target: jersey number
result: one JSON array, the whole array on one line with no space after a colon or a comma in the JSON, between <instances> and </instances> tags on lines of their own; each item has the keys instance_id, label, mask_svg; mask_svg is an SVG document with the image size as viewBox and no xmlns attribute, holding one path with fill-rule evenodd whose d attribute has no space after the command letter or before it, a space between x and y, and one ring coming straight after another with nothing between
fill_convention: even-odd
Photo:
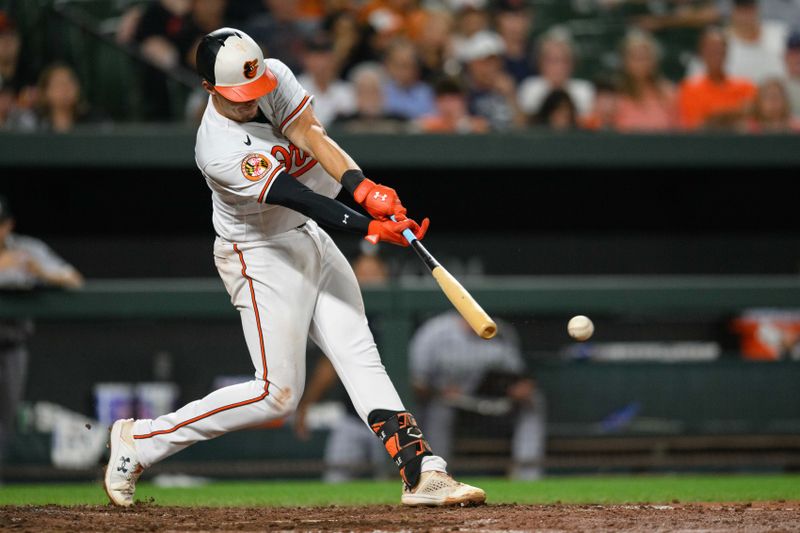
<instances>
[{"instance_id":1,"label":"jersey number","mask_svg":"<svg viewBox=\"0 0 800 533\"><path fill-rule=\"evenodd\" d=\"M318 162L292 144L289 144L288 148L281 146L274 146L271 151L272 156L284 165L287 172L294 177L298 178L312 168Z\"/></svg>"}]
</instances>

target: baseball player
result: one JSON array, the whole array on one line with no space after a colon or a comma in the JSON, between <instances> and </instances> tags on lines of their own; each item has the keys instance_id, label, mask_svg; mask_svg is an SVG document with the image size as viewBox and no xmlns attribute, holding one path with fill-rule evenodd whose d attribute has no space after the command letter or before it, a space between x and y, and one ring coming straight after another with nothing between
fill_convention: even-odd
<instances>
[{"instance_id":1,"label":"baseball player","mask_svg":"<svg viewBox=\"0 0 800 533\"><path fill-rule=\"evenodd\" d=\"M359 233L374 243L383 241L406 246L402 231L408 229L422 239L430 222L426 218L420 225L405 216L406 211L394 190L367 180L355 162L327 135L311 109L312 96L306 92L289 69L277 59L265 59L260 48L246 33L226 27L204 36L197 50L197 68L210 99L196 139L196 162L212 192L215 264L238 312L255 371L254 380L223 388L174 412L151 420L117 420L110 429L110 456L103 484L112 504L131 506L137 478L146 468L192 444L287 415L296 409L304 385L306 340L309 335L331 360L359 415L380 439L399 469L404 485L401 502L407 505L479 504L485 501L484 490L457 482L446 474L446 462L432 452L413 416L406 410L382 364L366 319L362 297L351 267L320 224ZM372 218L366 217L333 199L344 186Z\"/></svg>"},{"instance_id":2,"label":"baseball player","mask_svg":"<svg viewBox=\"0 0 800 533\"><path fill-rule=\"evenodd\" d=\"M15 219L5 198L0 196L0 290L31 290L41 287L58 287L77 290L83 283L83 278L79 272L60 257L45 243L35 238L14 233ZM2 464L4 448L10 440L18 405L23 396L29 356L26 343L33 332L33 321L23 317L15 319L0 319L0 468Z\"/></svg>"},{"instance_id":3,"label":"baseball player","mask_svg":"<svg viewBox=\"0 0 800 533\"><path fill-rule=\"evenodd\" d=\"M493 415L513 417L512 457L513 463L510 473L514 479L531 480L542 478L546 431L545 396L532 380L526 377L517 331L509 324L500 322L499 335L489 341L477 338L459 313L449 311L427 320L412 337L409 350L412 385L418 397L420 408L420 418L429 429L428 440L447 456L452 449L458 408L465 409L471 398L498 397L510 401L508 413Z\"/></svg>"}]
</instances>

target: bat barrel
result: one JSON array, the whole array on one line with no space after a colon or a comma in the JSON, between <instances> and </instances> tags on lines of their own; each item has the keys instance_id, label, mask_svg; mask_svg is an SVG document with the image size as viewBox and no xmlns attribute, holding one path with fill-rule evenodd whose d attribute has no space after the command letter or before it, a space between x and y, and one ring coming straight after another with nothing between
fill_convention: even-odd
<instances>
[{"instance_id":1,"label":"bat barrel","mask_svg":"<svg viewBox=\"0 0 800 533\"><path fill-rule=\"evenodd\" d=\"M439 284L442 290L457 310L467 322L476 334L485 339L492 339L497 333L497 325L475 300L467 290L442 266L438 266L432 270L432 274Z\"/></svg>"},{"instance_id":2,"label":"bat barrel","mask_svg":"<svg viewBox=\"0 0 800 533\"><path fill-rule=\"evenodd\" d=\"M410 230L406 229L402 233L416 253L431 271L434 277L449 300L470 326L479 336L485 339L492 339L497 334L497 325L481 307L464 287L443 267L439 263ZM391 220L396 220L393 215Z\"/></svg>"}]
</instances>

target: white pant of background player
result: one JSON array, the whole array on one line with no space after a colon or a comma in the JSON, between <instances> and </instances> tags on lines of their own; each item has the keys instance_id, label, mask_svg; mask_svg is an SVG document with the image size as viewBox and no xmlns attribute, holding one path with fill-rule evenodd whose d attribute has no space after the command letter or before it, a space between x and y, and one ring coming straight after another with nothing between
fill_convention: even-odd
<instances>
[{"instance_id":1,"label":"white pant of background player","mask_svg":"<svg viewBox=\"0 0 800 533\"><path fill-rule=\"evenodd\" d=\"M376 409L404 411L404 407L381 361L366 319L361 293L352 269L331 238L310 219L303 226L261 241L234 244L218 238L214 248L215 262L233 303L240 313L246 341L255 369L255 380L220 389L171 413L152 420L136 420L133 430L137 455L142 466L147 467L194 443L285 416L294 411L301 397L305 379L306 338L310 337L329 357L362 420L366 424L367 414ZM438 456L423 457L422 471L445 470L447 464Z\"/></svg>"},{"instance_id":2,"label":"white pant of background player","mask_svg":"<svg viewBox=\"0 0 800 533\"><path fill-rule=\"evenodd\" d=\"M533 480L540 479L544 473L545 444L546 438L546 407L544 394L538 390L533 396L529 405L522 406L510 415L514 417L514 423L511 441L511 452L512 466L509 472L512 478L522 480ZM434 399L419 414L419 420L423 428L428 428L425 435L432 448L446 457L452 457L453 442L456 431L457 409L446 402Z\"/></svg>"}]
</instances>

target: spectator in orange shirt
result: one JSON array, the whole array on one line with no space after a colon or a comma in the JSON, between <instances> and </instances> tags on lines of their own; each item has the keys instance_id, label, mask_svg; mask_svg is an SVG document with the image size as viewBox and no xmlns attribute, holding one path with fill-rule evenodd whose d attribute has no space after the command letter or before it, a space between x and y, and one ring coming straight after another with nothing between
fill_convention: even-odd
<instances>
[{"instance_id":1,"label":"spectator in orange shirt","mask_svg":"<svg viewBox=\"0 0 800 533\"><path fill-rule=\"evenodd\" d=\"M679 96L679 116L681 126L687 129L696 129L704 126L731 127L738 123L754 99L756 92L755 86L748 80L729 76L724 69L727 50L727 42L724 32L717 28L709 28L702 34L698 50L705 67L705 72L685 80L681 86Z\"/></svg>"},{"instance_id":2,"label":"spectator in orange shirt","mask_svg":"<svg viewBox=\"0 0 800 533\"><path fill-rule=\"evenodd\" d=\"M489 131L489 123L485 118L470 115L468 111L468 104L465 90L458 80L451 78L443 78L434 85L436 112L420 118L417 123L420 130L425 133L484 133Z\"/></svg>"},{"instance_id":3,"label":"spectator in orange shirt","mask_svg":"<svg viewBox=\"0 0 800 533\"><path fill-rule=\"evenodd\" d=\"M754 104L750 120L746 126L749 133L800 133L800 121L792 117L790 104L786 88L782 80L777 78L773 78L764 82L759 88L758 95Z\"/></svg>"},{"instance_id":4,"label":"spectator in orange shirt","mask_svg":"<svg viewBox=\"0 0 800 533\"><path fill-rule=\"evenodd\" d=\"M660 52L658 44L651 35L640 30L632 30L626 37L623 43L623 66L620 91L615 119L615 128L621 132L642 131L668 131L677 127L677 97L675 89L671 83L663 77L658 67Z\"/></svg>"}]
</instances>

